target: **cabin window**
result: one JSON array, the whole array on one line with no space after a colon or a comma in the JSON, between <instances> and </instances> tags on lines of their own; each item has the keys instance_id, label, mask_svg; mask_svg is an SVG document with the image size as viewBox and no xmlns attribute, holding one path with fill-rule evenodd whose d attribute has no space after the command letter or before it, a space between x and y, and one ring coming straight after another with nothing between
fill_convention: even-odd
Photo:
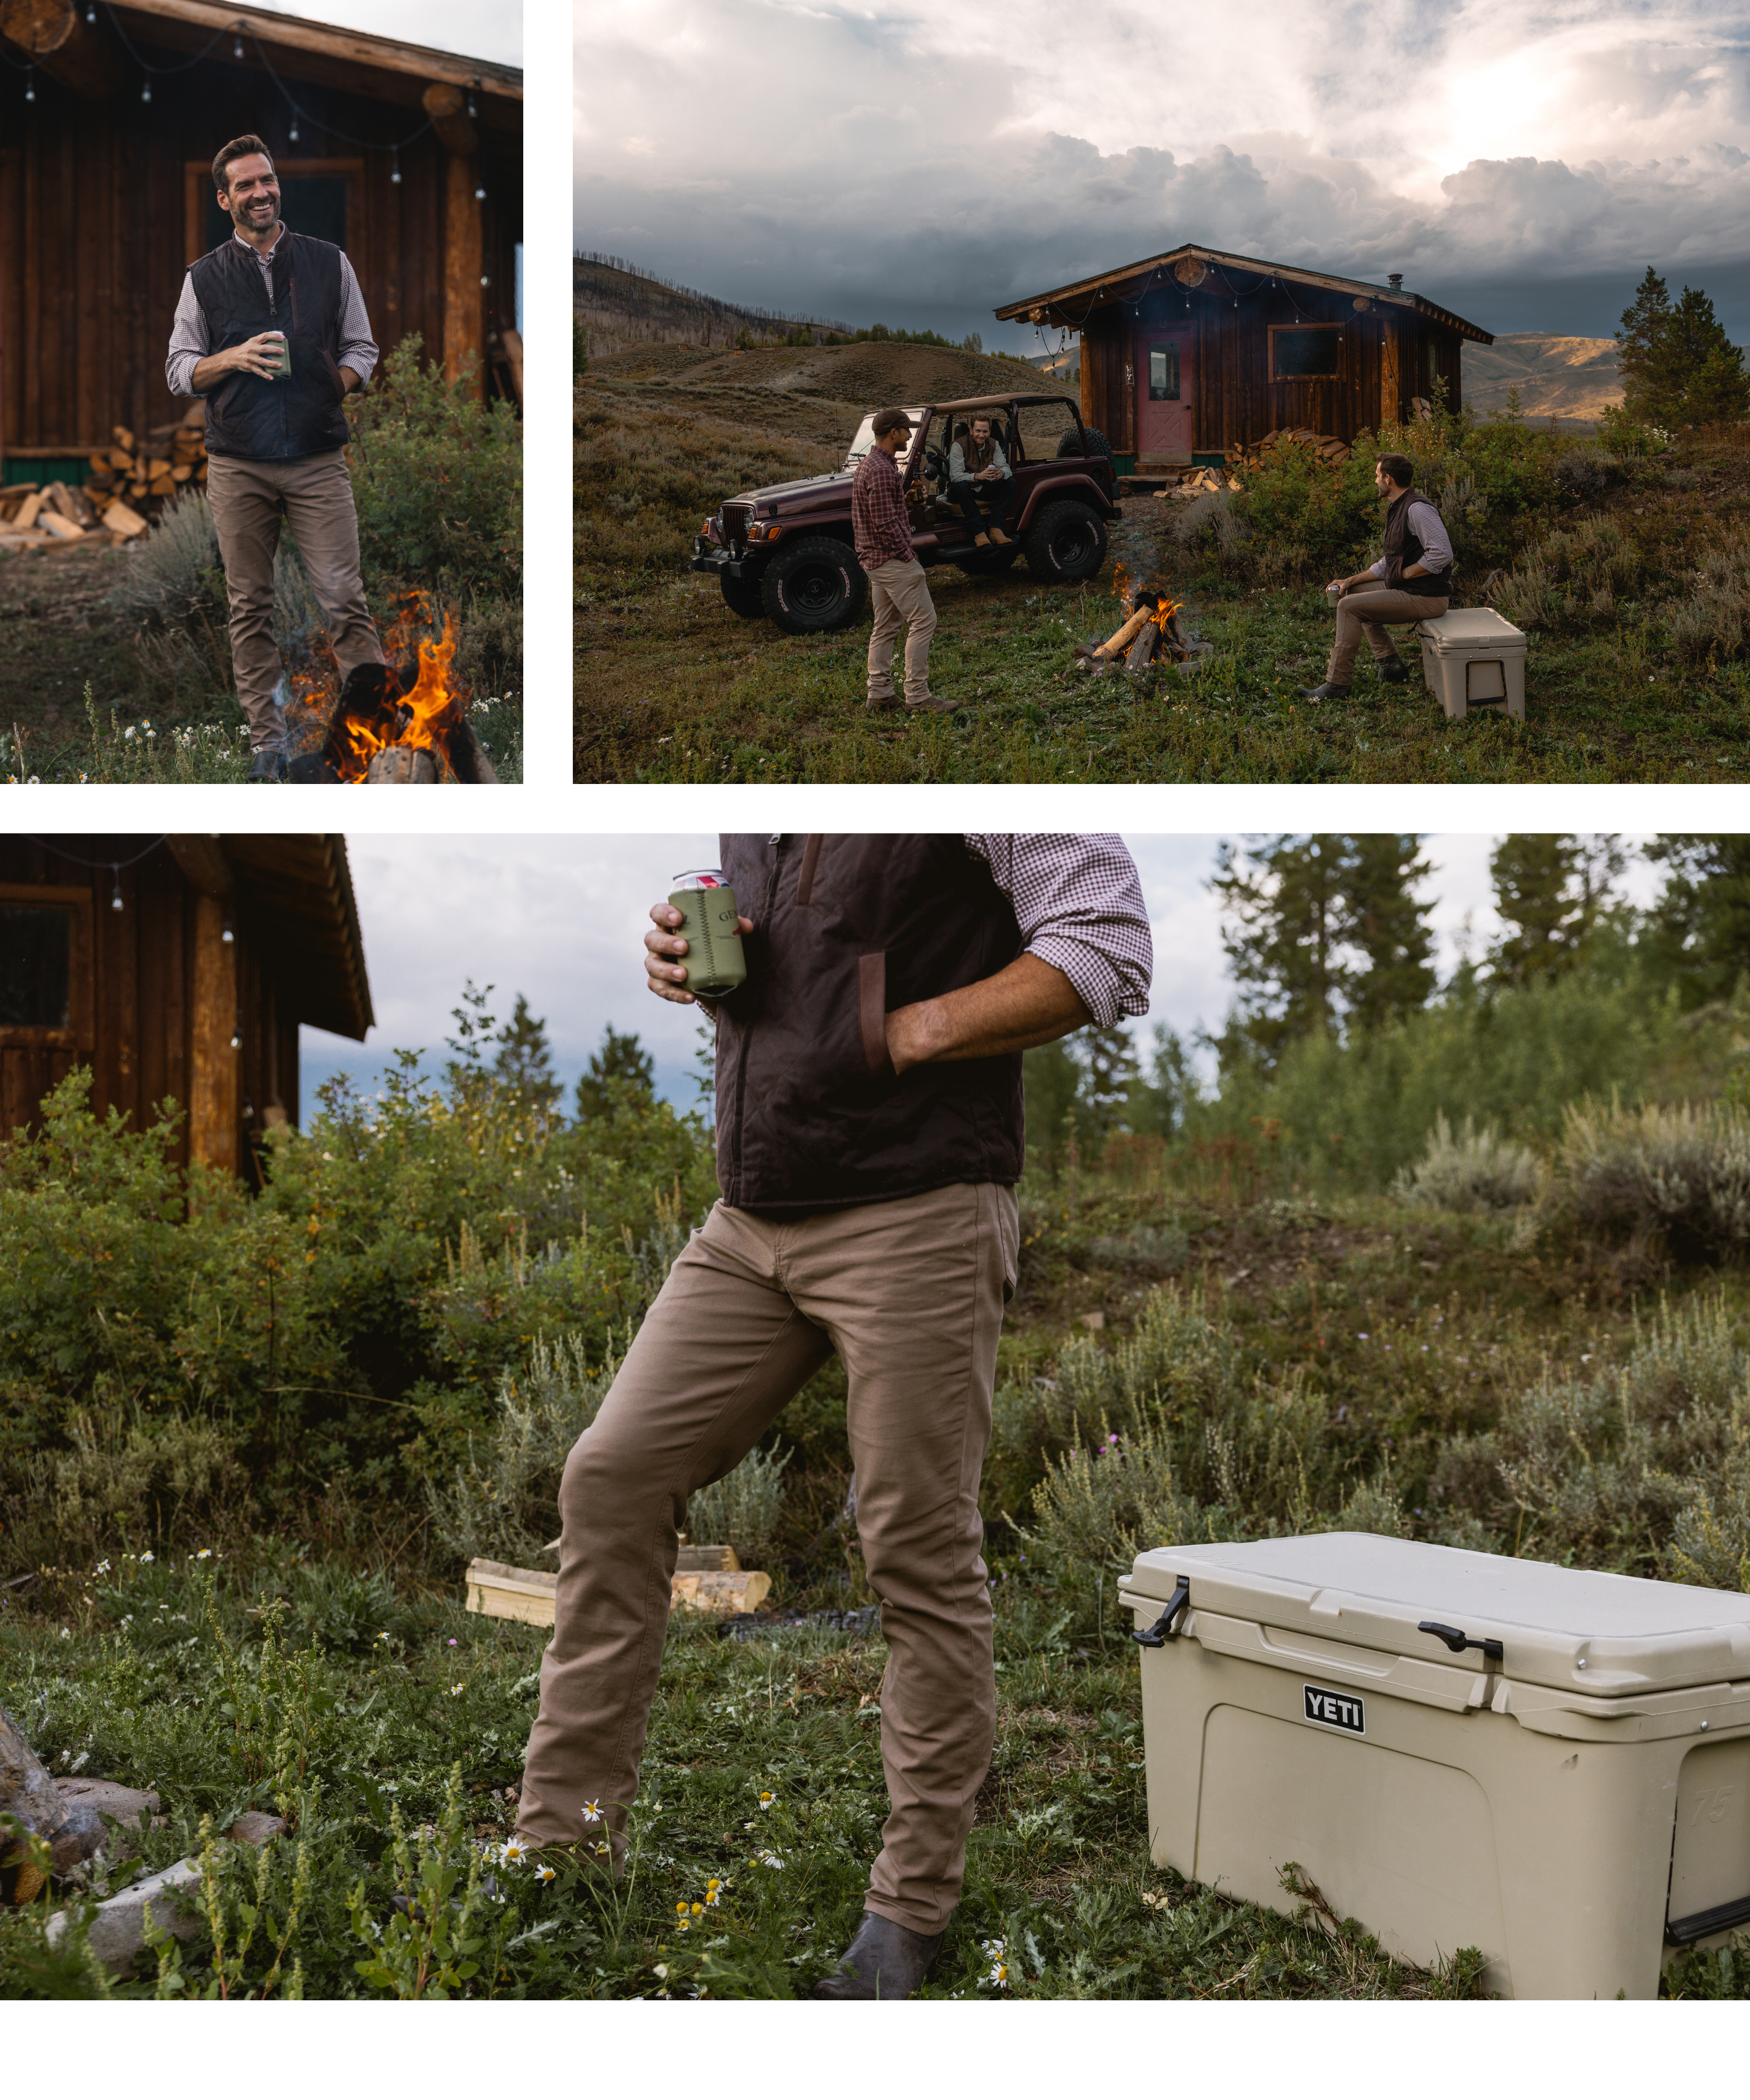
<instances>
[{"instance_id":1,"label":"cabin window","mask_svg":"<svg viewBox=\"0 0 1750 2100\"><path fill-rule=\"evenodd\" d=\"M1338 377L1342 331L1338 325L1273 328L1270 330L1271 376L1275 381Z\"/></svg>"},{"instance_id":2,"label":"cabin window","mask_svg":"<svg viewBox=\"0 0 1750 2100\"><path fill-rule=\"evenodd\" d=\"M0 903L0 1026L29 1029L64 1030L70 1027L73 981L73 912L65 907Z\"/></svg>"},{"instance_id":3,"label":"cabin window","mask_svg":"<svg viewBox=\"0 0 1750 2100\"><path fill-rule=\"evenodd\" d=\"M1148 351L1148 399L1152 401L1178 401L1180 398L1179 346L1175 341L1151 346Z\"/></svg>"}]
</instances>

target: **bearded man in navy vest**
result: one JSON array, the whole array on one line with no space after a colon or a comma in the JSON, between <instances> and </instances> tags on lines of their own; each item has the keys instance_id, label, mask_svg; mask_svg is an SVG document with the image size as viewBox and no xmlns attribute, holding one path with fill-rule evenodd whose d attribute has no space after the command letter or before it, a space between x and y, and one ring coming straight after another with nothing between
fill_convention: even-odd
<instances>
[{"instance_id":1,"label":"bearded man in navy vest","mask_svg":"<svg viewBox=\"0 0 1750 2100\"><path fill-rule=\"evenodd\" d=\"M280 657L273 632L273 569L282 520L290 527L344 678L359 665L384 660L360 580L357 518L343 449L350 433L341 404L369 378L377 357L357 278L339 248L291 231L280 220L280 190L269 150L261 138L245 134L221 148L212 165L218 203L233 221L234 234L188 268L175 315L165 368L172 395L205 399L209 499L226 576L234 673L252 744L251 782L286 778Z\"/></svg>"}]
</instances>

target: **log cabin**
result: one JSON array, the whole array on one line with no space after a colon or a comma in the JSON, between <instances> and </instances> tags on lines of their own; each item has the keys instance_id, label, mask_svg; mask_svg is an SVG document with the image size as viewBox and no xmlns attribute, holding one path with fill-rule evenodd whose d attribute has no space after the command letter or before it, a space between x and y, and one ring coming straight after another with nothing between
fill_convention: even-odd
<instances>
[{"instance_id":1,"label":"log cabin","mask_svg":"<svg viewBox=\"0 0 1750 2100\"><path fill-rule=\"evenodd\" d=\"M1219 462L1230 448L1252 444L1276 429L1308 429L1351 443L1358 433L1406 421L1440 390L1449 409L1461 407L1461 342L1492 343L1489 333L1391 279L1385 285L1186 244L1149 258L1020 300L997 310L997 319L1078 333L1081 339L1081 404L1083 419L1104 433L1122 473Z\"/></svg>"},{"instance_id":2,"label":"log cabin","mask_svg":"<svg viewBox=\"0 0 1750 2100\"><path fill-rule=\"evenodd\" d=\"M344 838L337 835L0 836L0 1136L37 1122L42 1098L77 1064L91 1067L93 1110L117 1110L143 1129L167 1098L183 1112L173 1152L179 1165L195 1158L256 1180L258 1149L270 1127L298 1118L298 1028L303 1022L362 1043L374 1017Z\"/></svg>"},{"instance_id":3,"label":"log cabin","mask_svg":"<svg viewBox=\"0 0 1750 2100\"><path fill-rule=\"evenodd\" d=\"M170 395L163 372L171 321L186 267L232 231L217 204L209 164L222 143L250 131L267 140L280 174L285 223L345 248L359 276L375 338L385 356L409 333L455 377L471 355L478 385L521 401L521 341L516 328L517 261L522 236L522 72L254 7L198 0L0 0L0 480L79 483L117 426L139 435L175 423L189 404Z\"/></svg>"}]
</instances>

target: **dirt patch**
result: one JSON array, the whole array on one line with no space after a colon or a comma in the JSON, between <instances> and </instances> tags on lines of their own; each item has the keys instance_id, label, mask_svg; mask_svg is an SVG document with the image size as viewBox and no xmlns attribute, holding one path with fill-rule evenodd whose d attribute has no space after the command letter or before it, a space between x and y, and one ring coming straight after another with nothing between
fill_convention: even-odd
<instances>
[{"instance_id":1,"label":"dirt patch","mask_svg":"<svg viewBox=\"0 0 1750 2100\"><path fill-rule=\"evenodd\" d=\"M139 683L128 622L106 606L126 556L116 549L70 544L63 549L0 555L0 730L12 745L16 727L29 748L85 737L84 688L88 682L99 705L128 715ZM16 749L8 751L8 770L17 764Z\"/></svg>"}]
</instances>

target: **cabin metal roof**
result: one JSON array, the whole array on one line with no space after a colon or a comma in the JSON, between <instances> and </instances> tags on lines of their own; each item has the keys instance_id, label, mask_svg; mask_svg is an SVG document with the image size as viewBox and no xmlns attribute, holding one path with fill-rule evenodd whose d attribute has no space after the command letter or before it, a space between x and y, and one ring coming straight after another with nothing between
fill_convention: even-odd
<instances>
[{"instance_id":1,"label":"cabin metal roof","mask_svg":"<svg viewBox=\"0 0 1750 2100\"><path fill-rule=\"evenodd\" d=\"M1244 256L1188 242L1162 254L1045 292L1025 298L995 310L996 319L1025 320L1037 317L1051 325L1080 329L1095 310L1121 294L1120 289L1140 278L1152 279L1167 273L1182 259L1196 258L1219 271L1233 270L1367 298L1380 306L1400 308L1451 328L1464 338L1483 344L1493 343L1492 334L1420 294L1398 291L1369 281ZM1228 288L1240 296L1256 288L1249 285ZM1067 310L1065 302L1082 306L1080 314Z\"/></svg>"}]
</instances>

